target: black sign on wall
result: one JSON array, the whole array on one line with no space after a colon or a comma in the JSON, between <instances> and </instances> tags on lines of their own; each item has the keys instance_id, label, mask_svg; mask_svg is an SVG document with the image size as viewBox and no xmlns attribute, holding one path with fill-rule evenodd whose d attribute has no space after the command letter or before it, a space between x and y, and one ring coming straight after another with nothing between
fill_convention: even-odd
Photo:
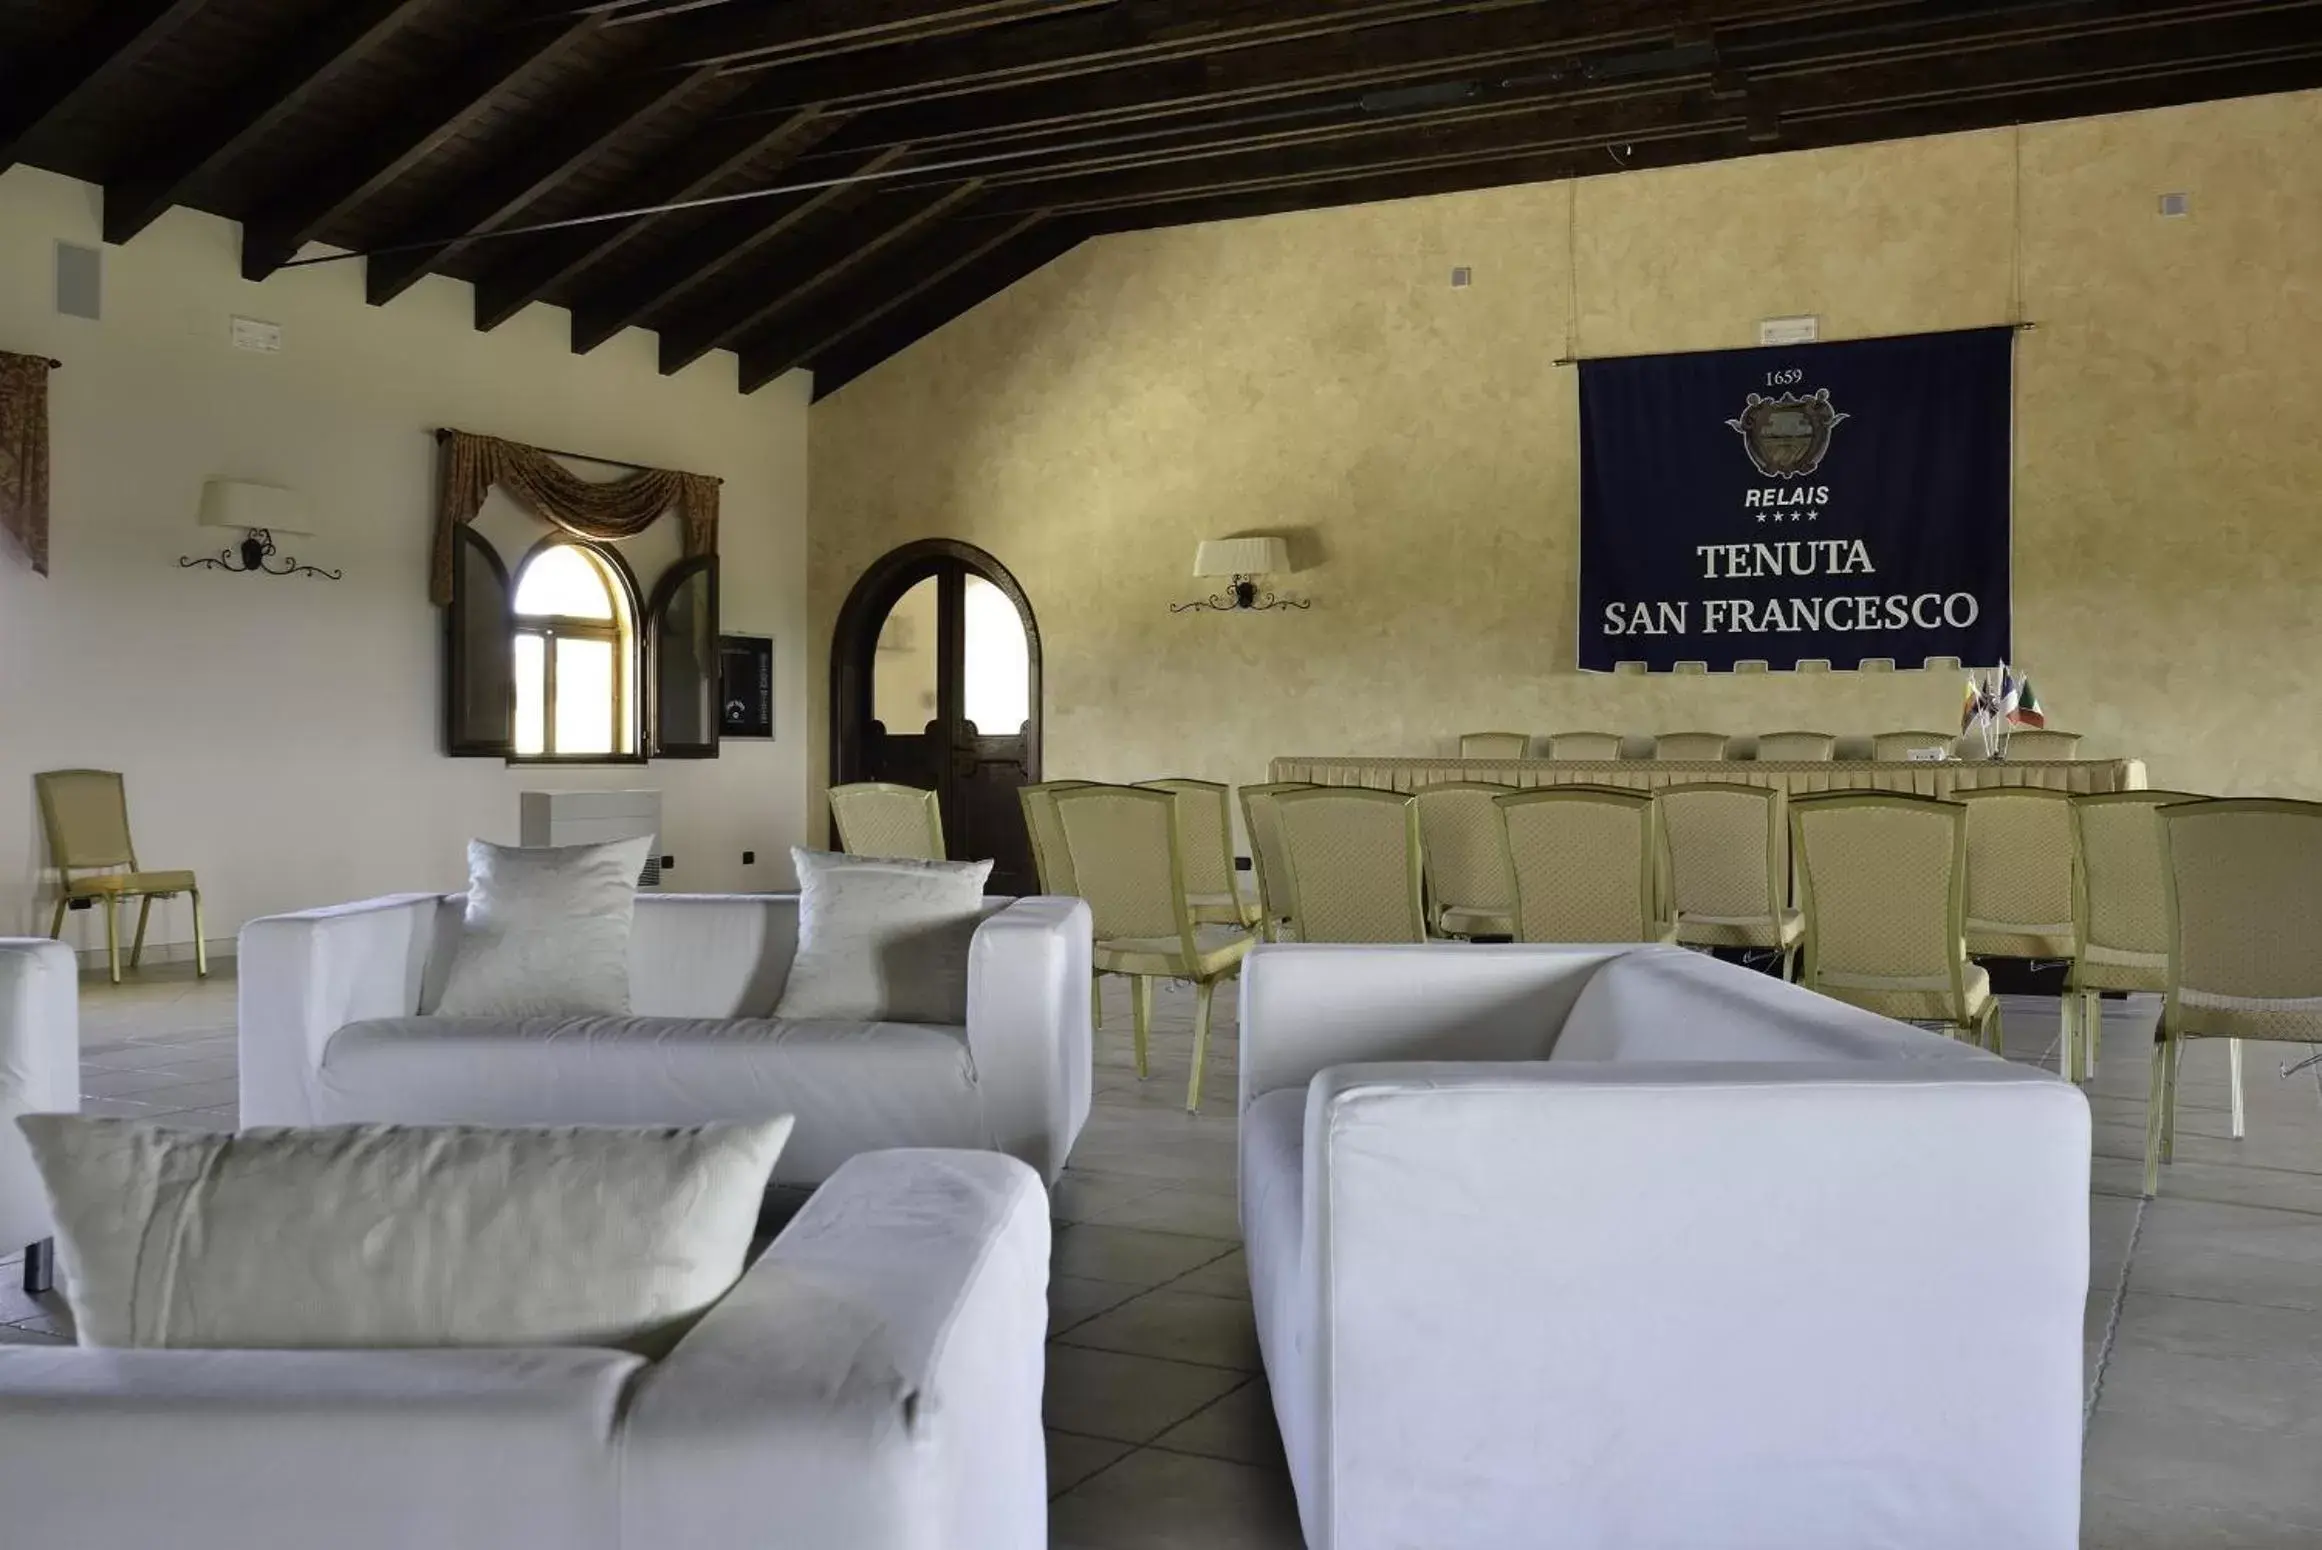
<instances>
[{"instance_id":1,"label":"black sign on wall","mask_svg":"<svg viewBox=\"0 0 2322 1550\"><path fill-rule=\"evenodd\" d=\"M765 637L725 635L720 637L721 738L771 738L775 736L772 673L773 640Z\"/></svg>"},{"instance_id":2,"label":"black sign on wall","mask_svg":"<svg viewBox=\"0 0 2322 1550\"><path fill-rule=\"evenodd\" d=\"M1693 661L1719 671L1750 660L1783 670L1819 658L1842 670L1879 657L1912 669L1937 656L1988 666L2010 655L2011 327L1879 339L1584 361L1579 367L1581 462L1579 667L1600 672L1632 660L1658 670Z\"/></svg>"}]
</instances>

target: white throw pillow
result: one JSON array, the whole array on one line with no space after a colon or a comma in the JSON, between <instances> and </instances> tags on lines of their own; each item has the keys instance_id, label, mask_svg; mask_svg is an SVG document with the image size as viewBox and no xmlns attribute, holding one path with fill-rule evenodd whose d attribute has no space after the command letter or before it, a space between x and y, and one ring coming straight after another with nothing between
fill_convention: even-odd
<instances>
[{"instance_id":1,"label":"white throw pillow","mask_svg":"<svg viewBox=\"0 0 2322 1550\"><path fill-rule=\"evenodd\" d=\"M468 847L470 878L461 933L434 1015L508 1017L598 1014L624 1015L629 1012L629 944L638 878L655 841L649 836L600 844L556 847L510 847L472 839Z\"/></svg>"},{"instance_id":2,"label":"white throw pillow","mask_svg":"<svg viewBox=\"0 0 2322 1550\"><path fill-rule=\"evenodd\" d=\"M792 848L792 858L801 886L798 948L775 1016L793 1020L882 1021L963 1025L966 1020L968 952L985 912L983 889L993 863L868 858Z\"/></svg>"},{"instance_id":3,"label":"white throw pillow","mask_svg":"<svg viewBox=\"0 0 2322 1550\"><path fill-rule=\"evenodd\" d=\"M215 1133L75 1115L47 1114L19 1118L53 1204L61 1266L81 1345L102 1347L279 1348L613 1345L655 1350L727 1291L743 1270L769 1176L794 1121L786 1115L762 1122L665 1129L509 1129L369 1125Z\"/></svg>"}]
</instances>

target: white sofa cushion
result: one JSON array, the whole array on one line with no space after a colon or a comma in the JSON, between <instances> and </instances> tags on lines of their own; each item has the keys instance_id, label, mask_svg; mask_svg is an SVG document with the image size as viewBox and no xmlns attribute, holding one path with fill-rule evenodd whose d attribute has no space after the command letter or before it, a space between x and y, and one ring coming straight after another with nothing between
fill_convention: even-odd
<instances>
[{"instance_id":1,"label":"white sofa cushion","mask_svg":"<svg viewBox=\"0 0 2322 1550\"><path fill-rule=\"evenodd\" d=\"M470 880L458 946L435 1010L442 1016L519 1016L567 1013L626 1013L630 1008L628 950L638 876L655 839L647 836L602 844L553 847L508 847L474 839L468 846Z\"/></svg>"},{"instance_id":2,"label":"white sofa cushion","mask_svg":"<svg viewBox=\"0 0 2322 1550\"><path fill-rule=\"evenodd\" d=\"M792 857L801 887L798 949L776 1015L785 1019L962 1024L966 1018L968 956L973 936L984 915L983 891L992 863L865 858L793 848Z\"/></svg>"},{"instance_id":3,"label":"white sofa cushion","mask_svg":"<svg viewBox=\"0 0 2322 1550\"><path fill-rule=\"evenodd\" d=\"M788 1116L748 1124L662 1130L403 1128L374 1125L222 1135L118 1120L49 1115L20 1119L56 1209L60 1250L81 1344L106 1347L259 1348L653 1344L721 1296L741 1272L768 1177L792 1123Z\"/></svg>"},{"instance_id":4,"label":"white sofa cushion","mask_svg":"<svg viewBox=\"0 0 2322 1550\"><path fill-rule=\"evenodd\" d=\"M762 1018L587 1017L501 1020L377 1019L348 1024L332 1035L315 1076L317 1122L369 1120L502 1126L575 1124L629 1126L749 1121L777 1113L795 1115L795 1128L775 1167L778 1183L815 1183L856 1152L912 1144L979 1149L993 1145L964 1028L902 1023L795 1022Z\"/></svg>"}]
</instances>

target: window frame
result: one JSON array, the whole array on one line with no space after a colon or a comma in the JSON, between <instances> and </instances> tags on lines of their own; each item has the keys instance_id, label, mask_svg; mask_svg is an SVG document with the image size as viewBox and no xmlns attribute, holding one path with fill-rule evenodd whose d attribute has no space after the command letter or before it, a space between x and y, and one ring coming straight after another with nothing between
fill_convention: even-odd
<instances>
[{"instance_id":1,"label":"window frame","mask_svg":"<svg viewBox=\"0 0 2322 1550\"><path fill-rule=\"evenodd\" d=\"M610 546L558 531L538 540L507 574L511 701L510 743L506 761L509 765L621 766L647 764L645 712L642 693L645 621L639 584L623 557ZM554 752L556 712L556 639L560 637L606 641L614 646L613 694L616 741L625 725L629 751L565 754ZM523 613L516 604L525 576L533 564L555 548L575 548L600 564L610 579L615 615L613 620ZM543 639L542 695L544 752L528 754L515 751L515 641L528 634Z\"/></svg>"}]
</instances>

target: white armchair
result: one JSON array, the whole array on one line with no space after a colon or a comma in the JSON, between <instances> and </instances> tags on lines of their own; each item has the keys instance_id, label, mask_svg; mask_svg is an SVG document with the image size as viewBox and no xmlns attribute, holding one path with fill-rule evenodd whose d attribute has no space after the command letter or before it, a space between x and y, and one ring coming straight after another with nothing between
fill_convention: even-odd
<instances>
[{"instance_id":1,"label":"white armchair","mask_svg":"<svg viewBox=\"0 0 2322 1550\"><path fill-rule=\"evenodd\" d=\"M1049 1238L1046 1197L1029 1167L989 1153L893 1151L859 1157L836 1172L729 1294L657 1363L621 1351L567 1348L355 1351L112 1350L0 1346L0 1490L12 1543L219 1550L328 1544L332 1550L511 1550L725 1550L776 1542L792 1550L1043 1550L1047 1537L1041 1407Z\"/></svg>"},{"instance_id":2,"label":"white armchair","mask_svg":"<svg viewBox=\"0 0 2322 1550\"><path fill-rule=\"evenodd\" d=\"M52 1264L50 1211L38 1173L14 1121L20 1114L79 1110L78 963L70 947L48 939L0 939L0 1254L25 1249L23 1283L28 1293L48 1290Z\"/></svg>"},{"instance_id":3,"label":"white armchair","mask_svg":"<svg viewBox=\"0 0 2322 1550\"><path fill-rule=\"evenodd\" d=\"M1262 1352L1311 1550L1699 1545L1926 1550L1967 1545L2063 1550L2077 1544L2090 1129L2086 1100L2066 1082L1678 948L1266 946L1250 956L1242 989L1241 1213Z\"/></svg>"},{"instance_id":4,"label":"white armchair","mask_svg":"<svg viewBox=\"0 0 2322 1550\"><path fill-rule=\"evenodd\" d=\"M244 1125L373 1122L486 1124L686 1124L794 1113L797 1125L776 1169L777 1182L813 1184L859 1152L910 1145L994 1150L1019 1157L1053 1182L1086 1118L1091 1096L1090 913L1082 900L1052 896L996 901L970 944L967 1025L806 1023L772 1018L797 944L796 896L639 896L629 953L633 1016L442 1023L431 1016L460 927L462 897L409 894L252 921L240 934L240 1113Z\"/></svg>"}]
</instances>

